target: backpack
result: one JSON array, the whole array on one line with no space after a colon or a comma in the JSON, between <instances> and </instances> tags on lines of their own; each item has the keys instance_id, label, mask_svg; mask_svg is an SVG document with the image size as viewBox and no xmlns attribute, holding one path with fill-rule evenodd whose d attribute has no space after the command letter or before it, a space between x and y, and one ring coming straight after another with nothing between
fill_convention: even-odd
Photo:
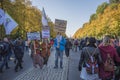
<instances>
[{"instance_id":1,"label":"backpack","mask_svg":"<svg viewBox=\"0 0 120 80\"><path fill-rule=\"evenodd\" d=\"M92 54L91 56L89 52L86 48L89 58L86 63L86 70L88 74L94 74L98 73L98 67L97 58L96 60L94 55L96 51L96 48L95 50Z\"/></svg>"},{"instance_id":2,"label":"backpack","mask_svg":"<svg viewBox=\"0 0 120 80\"><path fill-rule=\"evenodd\" d=\"M9 51L9 44L8 44L5 42L4 42L0 44L0 54L3 56L7 55Z\"/></svg>"},{"instance_id":3,"label":"backpack","mask_svg":"<svg viewBox=\"0 0 120 80\"><path fill-rule=\"evenodd\" d=\"M107 54L107 56L106 60L104 64L104 71L109 71L107 72L114 71L114 62L112 58L111 59L110 54Z\"/></svg>"}]
</instances>

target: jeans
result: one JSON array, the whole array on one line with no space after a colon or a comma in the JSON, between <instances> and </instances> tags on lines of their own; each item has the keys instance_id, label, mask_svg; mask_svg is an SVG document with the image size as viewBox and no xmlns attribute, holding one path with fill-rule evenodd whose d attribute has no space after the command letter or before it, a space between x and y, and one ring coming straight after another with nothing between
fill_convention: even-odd
<instances>
[{"instance_id":1,"label":"jeans","mask_svg":"<svg viewBox=\"0 0 120 80\"><path fill-rule=\"evenodd\" d=\"M62 69L63 65L63 51L61 51L58 49L56 49L55 58L55 67L58 67L58 60L60 57L60 66Z\"/></svg>"}]
</instances>

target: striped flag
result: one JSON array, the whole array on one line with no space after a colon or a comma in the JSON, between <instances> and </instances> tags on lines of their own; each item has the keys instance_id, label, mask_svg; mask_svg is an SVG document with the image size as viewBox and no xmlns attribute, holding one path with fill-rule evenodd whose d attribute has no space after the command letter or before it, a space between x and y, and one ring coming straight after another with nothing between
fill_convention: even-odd
<instances>
[{"instance_id":1,"label":"striped flag","mask_svg":"<svg viewBox=\"0 0 120 80\"><path fill-rule=\"evenodd\" d=\"M6 33L6 34L10 34L13 29L19 25L17 24L16 21L13 20L11 16L10 18L10 15L7 13L5 13L5 15L4 25Z\"/></svg>"},{"instance_id":2,"label":"striped flag","mask_svg":"<svg viewBox=\"0 0 120 80\"><path fill-rule=\"evenodd\" d=\"M0 10L0 25L2 25L4 21L4 17L5 15L3 10L1 8Z\"/></svg>"}]
</instances>

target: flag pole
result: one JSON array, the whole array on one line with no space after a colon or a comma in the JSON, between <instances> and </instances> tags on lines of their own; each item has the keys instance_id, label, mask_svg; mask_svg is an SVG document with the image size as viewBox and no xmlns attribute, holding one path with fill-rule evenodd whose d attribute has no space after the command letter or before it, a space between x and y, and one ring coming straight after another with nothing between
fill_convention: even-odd
<instances>
[{"instance_id":1,"label":"flag pole","mask_svg":"<svg viewBox=\"0 0 120 80\"><path fill-rule=\"evenodd\" d=\"M3 0L0 0L2 10L3 9L4 11L3 6ZM0 29L1 29L0 31L1 33L0 35L2 40L2 37L2 28L3 24L2 24Z\"/></svg>"}]
</instances>

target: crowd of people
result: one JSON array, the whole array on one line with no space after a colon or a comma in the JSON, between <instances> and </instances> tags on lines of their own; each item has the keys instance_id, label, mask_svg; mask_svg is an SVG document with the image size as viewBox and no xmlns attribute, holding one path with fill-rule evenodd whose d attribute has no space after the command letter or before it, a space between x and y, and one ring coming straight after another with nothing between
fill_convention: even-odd
<instances>
[{"instance_id":1,"label":"crowd of people","mask_svg":"<svg viewBox=\"0 0 120 80\"><path fill-rule=\"evenodd\" d=\"M14 61L15 65L15 70L17 73L19 66L21 70L22 68L23 70L22 61L23 63L24 49L24 44L22 40L22 39L19 38L13 41L14 40L9 39L6 37L2 40L0 40L0 63L1 61L0 68L0 73L2 73L5 65L6 69L9 69L10 68L8 64L9 64L9 60L10 60L12 55L14 54L14 59L15 57Z\"/></svg>"},{"instance_id":2,"label":"crowd of people","mask_svg":"<svg viewBox=\"0 0 120 80\"><path fill-rule=\"evenodd\" d=\"M119 39L114 39L110 36L109 35L105 35L103 39L98 43L98 42L94 37L90 37L86 39L87 42L86 46L85 44L81 51L81 54L79 63L79 67L78 68L80 72L81 70L81 72L80 76L81 80L100 80L98 79L103 80L119 80L120 78L120 50Z\"/></svg>"},{"instance_id":3,"label":"crowd of people","mask_svg":"<svg viewBox=\"0 0 120 80\"><path fill-rule=\"evenodd\" d=\"M109 80L113 79L118 80L120 79L120 43L118 38L116 38L116 39L108 35L104 36L105 37L101 40L98 40L93 37L87 37L83 39L72 39L63 37L59 31L56 37L56 38L48 40L49 39L45 39L39 40L35 39L30 41L29 40L25 40L25 41L20 38L18 38L15 40L11 40L7 38L5 38L2 40L0 40L0 73L2 73L4 69L4 66L7 70L8 69L10 68L8 64L9 64L9 61L12 55L14 55L14 61L15 65L14 69L17 73L19 69L23 69L24 65L21 63L25 62L23 61L24 53L31 53L30 55L33 62L33 66L37 69L38 65L41 70L44 65L47 65L48 60L51 53L52 48L54 47L55 51L55 60L54 69L55 69L59 68L58 63L60 57L60 68L63 69L63 56L65 51L66 57L68 57L69 59L70 50L74 51L72 52L76 52L80 53L80 58L78 70L81 71L80 75L80 79L87 80L98 80L100 79L105 80Z\"/></svg>"},{"instance_id":4,"label":"crowd of people","mask_svg":"<svg viewBox=\"0 0 120 80\"><path fill-rule=\"evenodd\" d=\"M41 69L44 66L42 65L47 65L47 62L50 55L50 49L53 44L53 39L49 40L48 39L38 40L34 39L36 40L30 40L32 41L27 40L23 40L20 38L14 39L16 40L11 40L11 39L6 37L2 40L0 40L0 73L3 73L4 69L4 66L7 70L8 69L10 68L9 63L11 61L13 61L15 63L15 67L14 68L15 72L18 72L19 69L23 69L23 65L22 63L24 62L23 59L25 53L31 53L30 55L33 62L34 67L37 67L37 63Z\"/></svg>"},{"instance_id":5,"label":"crowd of people","mask_svg":"<svg viewBox=\"0 0 120 80\"><path fill-rule=\"evenodd\" d=\"M60 58L60 68L62 64L62 59L63 55L62 56L61 58L61 54L63 54L63 52L64 49L65 50L65 53L67 57L69 57L70 49L73 51L73 55L74 53L75 52L80 53L80 59L78 68L80 72L80 80L120 80L120 43L118 38L115 38L108 35L106 35L102 38L104 39L98 40L94 38L96 37L88 37L81 39L70 39L60 40L61 41L60 44L63 47L64 45L65 49L64 48L63 49L63 50L58 49L57 44L56 45L56 54L55 67L53 68L58 68L58 54ZM59 43L59 39L58 40L56 43Z\"/></svg>"}]
</instances>

